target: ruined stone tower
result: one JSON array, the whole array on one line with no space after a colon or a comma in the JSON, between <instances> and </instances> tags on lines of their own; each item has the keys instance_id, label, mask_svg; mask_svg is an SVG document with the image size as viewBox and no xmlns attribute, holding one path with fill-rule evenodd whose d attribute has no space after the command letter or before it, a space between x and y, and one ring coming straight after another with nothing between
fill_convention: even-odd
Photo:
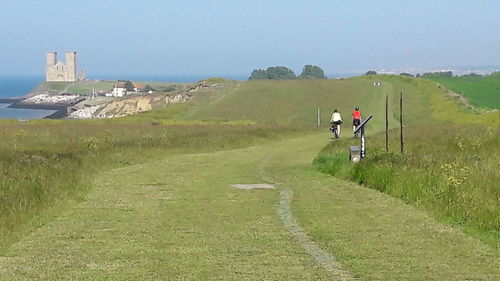
<instances>
[{"instance_id":1,"label":"ruined stone tower","mask_svg":"<svg viewBox=\"0 0 500 281\"><path fill-rule=\"evenodd\" d=\"M76 52L65 52L65 63L57 60L57 52L47 52L46 75L46 81L72 82L77 82L77 71L76 56Z\"/></svg>"}]
</instances>

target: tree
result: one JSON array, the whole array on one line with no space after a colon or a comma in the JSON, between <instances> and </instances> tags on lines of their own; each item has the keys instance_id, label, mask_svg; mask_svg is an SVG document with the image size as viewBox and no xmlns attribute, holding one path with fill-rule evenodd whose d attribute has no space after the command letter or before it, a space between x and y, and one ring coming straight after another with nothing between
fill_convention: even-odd
<instances>
[{"instance_id":1,"label":"tree","mask_svg":"<svg viewBox=\"0 0 500 281\"><path fill-rule=\"evenodd\" d=\"M304 79L324 79L327 77L324 75L324 71L319 67L314 65L305 65L301 74L299 77L299 78Z\"/></svg>"},{"instance_id":2,"label":"tree","mask_svg":"<svg viewBox=\"0 0 500 281\"><path fill-rule=\"evenodd\" d=\"M401 76L413 77L413 75L412 74L403 72L404 73L400 73L400 77Z\"/></svg>"},{"instance_id":3,"label":"tree","mask_svg":"<svg viewBox=\"0 0 500 281\"><path fill-rule=\"evenodd\" d=\"M156 91L149 85L146 85L144 88L144 92L148 93L148 92L152 91L152 92Z\"/></svg>"},{"instance_id":4,"label":"tree","mask_svg":"<svg viewBox=\"0 0 500 281\"><path fill-rule=\"evenodd\" d=\"M371 70L365 73L367 74L364 75L377 75L377 72L372 70Z\"/></svg>"},{"instance_id":5,"label":"tree","mask_svg":"<svg viewBox=\"0 0 500 281\"><path fill-rule=\"evenodd\" d=\"M290 69L284 66L277 66L275 67L268 67L266 71L267 73L267 78L270 79L294 79L296 78L296 74Z\"/></svg>"},{"instance_id":6,"label":"tree","mask_svg":"<svg viewBox=\"0 0 500 281\"><path fill-rule=\"evenodd\" d=\"M134 91L135 86L134 85L130 80L129 80L125 82L124 85L124 86L127 90L128 91Z\"/></svg>"},{"instance_id":7,"label":"tree","mask_svg":"<svg viewBox=\"0 0 500 281\"><path fill-rule=\"evenodd\" d=\"M442 78L453 77L453 75L452 71L439 71L437 72L431 72L423 73L422 77L425 78Z\"/></svg>"},{"instance_id":8,"label":"tree","mask_svg":"<svg viewBox=\"0 0 500 281\"><path fill-rule=\"evenodd\" d=\"M267 79L268 79L268 76L266 70L258 69L254 69L256 70L253 70L250 77L249 76L249 80Z\"/></svg>"},{"instance_id":9,"label":"tree","mask_svg":"<svg viewBox=\"0 0 500 281\"><path fill-rule=\"evenodd\" d=\"M482 75L477 74L473 72L474 73L465 74L460 77L481 77Z\"/></svg>"},{"instance_id":10,"label":"tree","mask_svg":"<svg viewBox=\"0 0 500 281\"><path fill-rule=\"evenodd\" d=\"M268 79L293 79L297 78L295 73L290 69L284 66L278 66L274 67L268 67L266 70L258 69L253 70L250 77L249 76L249 80Z\"/></svg>"}]
</instances>

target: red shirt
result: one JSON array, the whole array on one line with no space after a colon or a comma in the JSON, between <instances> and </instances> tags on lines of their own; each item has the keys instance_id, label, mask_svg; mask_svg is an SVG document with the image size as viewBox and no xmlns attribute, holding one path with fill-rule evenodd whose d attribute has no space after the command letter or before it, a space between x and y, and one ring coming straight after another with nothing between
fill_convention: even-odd
<instances>
[{"instance_id":1,"label":"red shirt","mask_svg":"<svg viewBox=\"0 0 500 281\"><path fill-rule=\"evenodd\" d=\"M359 110L358 111L354 111L352 115L353 117L353 119L359 119L360 121L361 117L361 114Z\"/></svg>"}]
</instances>

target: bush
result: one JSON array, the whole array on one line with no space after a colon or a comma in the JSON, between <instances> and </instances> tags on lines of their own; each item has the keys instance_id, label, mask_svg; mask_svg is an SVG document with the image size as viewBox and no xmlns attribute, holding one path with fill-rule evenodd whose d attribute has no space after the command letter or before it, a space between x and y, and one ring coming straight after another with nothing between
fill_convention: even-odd
<instances>
[{"instance_id":1,"label":"bush","mask_svg":"<svg viewBox=\"0 0 500 281\"><path fill-rule=\"evenodd\" d=\"M258 69L254 69L256 70L253 70L250 77L249 76L249 80L255 80L264 79L268 79L268 78L266 70Z\"/></svg>"},{"instance_id":2,"label":"bush","mask_svg":"<svg viewBox=\"0 0 500 281\"><path fill-rule=\"evenodd\" d=\"M299 78L304 79L325 79L326 77L323 70L319 67L314 65L305 65L301 74L299 77Z\"/></svg>"},{"instance_id":3,"label":"bush","mask_svg":"<svg viewBox=\"0 0 500 281\"><path fill-rule=\"evenodd\" d=\"M294 79L296 78L296 74L290 69L284 66L277 66L275 67L270 67L266 69L268 79Z\"/></svg>"},{"instance_id":4,"label":"bush","mask_svg":"<svg viewBox=\"0 0 500 281\"><path fill-rule=\"evenodd\" d=\"M290 69L284 66L278 66L274 67L269 67L265 70L259 69L253 70L253 71L249 79L249 80L268 79L282 80L283 79L293 79L297 78L295 73Z\"/></svg>"}]
</instances>

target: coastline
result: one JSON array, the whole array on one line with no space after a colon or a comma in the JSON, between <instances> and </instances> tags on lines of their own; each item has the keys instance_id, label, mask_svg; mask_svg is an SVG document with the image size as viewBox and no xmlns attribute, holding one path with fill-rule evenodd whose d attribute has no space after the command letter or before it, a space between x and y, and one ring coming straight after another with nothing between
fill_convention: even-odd
<instances>
[{"instance_id":1,"label":"coastline","mask_svg":"<svg viewBox=\"0 0 500 281\"><path fill-rule=\"evenodd\" d=\"M68 107L70 107L74 104L42 104L22 103L26 98L16 97L14 98L0 98L0 104L11 104L6 108L19 109L24 109L31 110L29 109L38 110L49 110L56 111L39 119L64 119L67 115Z\"/></svg>"},{"instance_id":2,"label":"coastline","mask_svg":"<svg viewBox=\"0 0 500 281\"><path fill-rule=\"evenodd\" d=\"M103 96L105 92L109 92L113 87L115 80L106 81L102 80L90 81L86 80L73 83L55 83L42 81L30 90L28 94L21 96L19 91L12 91L10 96L5 94L0 97L0 103L4 109L0 118L7 118L24 119L22 114L29 114L30 110L51 110L45 115L41 111L36 119L64 119L68 117L70 113L77 111L89 106L95 105L95 102L85 102L89 104L81 103L86 101L93 90L96 94ZM187 93L208 86L199 81L196 85L184 84L177 84L169 82L151 82L157 91L167 93L171 91L175 93ZM157 99L166 103L177 102L178 98L176 94L175 98L163 98ZM120 101L121 99L112 99L103 98L107 104L112 101ZM76 87L78 94L73 93L76 91L70 91L70 87ZM151 97L145 101L151 107ZM127 108L131 106L136 109L137 104L129 104ZM119 103L124 107L127 102ZM19 82L14 80L11 84L15 84ZM136 94L140 94L138 90ZM11 111L6 109L14 109ZM16 109L20 109L16 113ZM119 105L114 104L115 107ZM125 110L121 108L118 110Z\"/></svg>"},{"instance_id":3,"label":"coastline","mask_svg":"<svg viewBox=\"0 0 500 281\"><path fill-rule=\"evenodd\" d=\"M73 105L74 104L40 104L24 103L22 101L18 102L15 102L8 106L8 108L21 109L34 109L53 110L66 110L68 106L69 107Z\"/></svg>"},{"instance_id":4,"label":"coastline","mask_svg":"<svg viewBox=\"0 0 500 281\"><path fill-rule=\"evenodd\" d=\"M52 120L59 119L64 119L68 116L66 107L63 109L59 110L55 112L54 113L44 117L41 119L54 119Z\"/></svg>"},{"instance_id":5,"label":"coastline","mask_svg":"<svg viewBox=\"0 0 500 281\"><path fill-rule=\"evenodd\" d=\"M12 104L22 102L20 101L24 100L24 97L13 97L11 98L0 98L0 103L7 104Z\"/></svg>"}]
</instances>

